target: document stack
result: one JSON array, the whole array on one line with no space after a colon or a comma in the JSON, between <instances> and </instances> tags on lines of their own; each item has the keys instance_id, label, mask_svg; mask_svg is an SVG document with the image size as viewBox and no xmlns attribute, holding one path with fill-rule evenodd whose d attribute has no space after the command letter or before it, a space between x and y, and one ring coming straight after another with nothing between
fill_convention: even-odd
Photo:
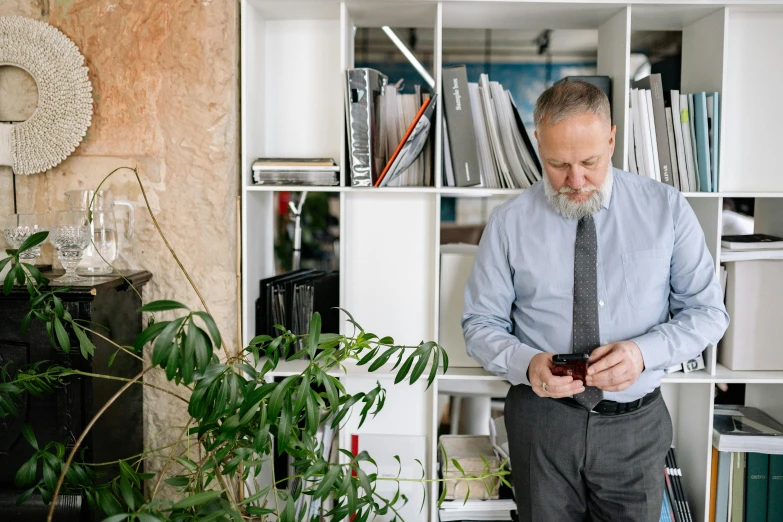
<instances>
[{"instance_id":1,"label":"document stack","mask_svg":"<svg viewBox=\"0 0 783 522\"><path fill-rule=\"evenodd\" d=\"M444 501L439 508L439 520L444 521L513 521L512 512L516 510L516 504L509 488L501 484L499 478L468 479L464 477L478 477L497 472L506 459L507 442L503 443L505 439L505 429L499 435L497 424L493 423L490 436L476 435L444 435L440 436L439 464L440 472L445 481L442 486L446 490L443 494Z\"/></svg>"},{"instance_id":2,"label":"document stack","mask_svg":"<svg viewBox=\"0 0 783 522\"><path fill-rule=\"evenodd\" d=\"M629 170L675 187L682 192L718 192L720 137L719 133L721 108L719 92L684 94L677 90L663 92L661 74L653 74L633 83L630 95L630 139L628 143Z\"/></svg>"},{"instance_id":3,"label":"document stack","mask_svg":"<svg viewBox=\"0 0 783 522\"><path fill-rule=\"evenodd\" d=\"M414 86L414 93L402 93L403 87L402 81L391 83L385 74L370 68L355 68L346 70L346 109L347 137L352 187L414 186L432 186L433 156L431 132L437 97L423 91L419 85Z\"/></svg>"},{"instance_id":4,"label":"document stack","mask_svg":"<svg viewBox=\"0 0 783 522\"><path fill-rule=\"evenodd\" d=\"M664 477L665 483L665 487L660 518L660 522L695 522L689 505L684 487L682 476L682 471L677 462L674 448L670 448L665 460Z\"/></svg>"},{"instance_id":5,"label":"document stack","mask_svg":"<svg viewBox=\"0 0 783 522\"><path fill-rule=\"evenodd\" d=\"M256 302L256 335L278 336L281 332L274 325L281 325L298 335L308 334L310 321L313 313L320 312L323 332L339 332L339 271L327 272L309 269L300 269L260 280L260 296ZM298 345L297 351L302 348Z\"/></svg>"},{"instance_id":6,"label":"document stack","mask_svg":"<svg viewBox=\"0 0 783 522\"><path fill-rule=\"evenodd\" d=\"M443 185L449 187L480 186L490 188L527 188L541 178L541 166L512 96L499 82L490 81L488 75L482 73L478 83L468 83L465 65L443 68L443 92L445 121L443 138L444 148Z\"/></svg>"},{"instance_id":7,"label":"document stack","mask_svg":"<svg viewBox=\"0 0 783 522\"><path fill-rule=\"evenodd\" d=\"M264 185L278 185L331 186L339 185L339 168L331 158L259 158L252 164L253 180L255 184Z\"/></svg>"},{"instance_id":8,"label":"document stack","mask_svg":"<svg viewBox=\"0 0 783 522\"><path fill-rule=\"evenodd\" d=\"M725 262L766 259L783 259L783 238L775 236L763 234L750 234L746 235L725 235L721 237L721 262Z\"/></svg>"},{"instance_id":9,"label":"document stack","mask_svg":"<svg viewBox=\"0 0 783 522\"><path fill-rule=\"evenodd\" d=\"M751 407L716 405L713 420L713 449L711 485L713 503L710 507L710 519L719 522L739 522L783 520L783 426L761 410Z\"/></svg>"}]
</instances>

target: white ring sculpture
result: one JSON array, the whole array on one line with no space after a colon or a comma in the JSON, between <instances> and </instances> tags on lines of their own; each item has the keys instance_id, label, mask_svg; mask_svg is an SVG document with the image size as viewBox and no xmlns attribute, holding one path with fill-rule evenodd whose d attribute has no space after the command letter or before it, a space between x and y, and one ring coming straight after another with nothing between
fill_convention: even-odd
<instances>
[{"instance_id":1,"label":"white ring sculpture","mask_svg":"<svg viewBox=\"0 0 783 522\"><path fill-rule=\"evenodd\" d=\"M74 43L55 27L43 22L19 16L0 17L0 66L7 65L18 67L28 72L36 82L38 90L38 105L31 117L24 122L13 124L0 124L0 165L10 165L16 174L33 174L45 171L59 164L73 152L82 140L91 122L92 110L92 89L82 55Z\"/></svg>"}]
</instances>

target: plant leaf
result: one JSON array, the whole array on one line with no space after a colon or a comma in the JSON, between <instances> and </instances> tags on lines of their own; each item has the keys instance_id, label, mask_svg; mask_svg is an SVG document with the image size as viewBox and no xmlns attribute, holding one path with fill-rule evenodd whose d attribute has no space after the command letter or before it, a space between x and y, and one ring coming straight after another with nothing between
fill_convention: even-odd
<instances>
[{"instance_id":1,"label":"plant leaf","mask_svg":"<svg viewBox=\"0 0 783 522\"><path fill-rule=\"evenodd\" d=\"M24 251L39 245L45 241L48 236L49 232L47 231L41 231L43 232L38 232L31 235L21 244L17 250L17 253L20 253Z\"/></svg>"},{"instance_id":2,"label":"plant leaf","mask_svg":"<svg viewBox=\"0 0 783 522\"><path fill-rule=\"evenodd\" d=\"M174 476L176 477L171 477L164 480L164 482L172 486L177 487L182 487L186 486L190 483L190 479L185 476Z\"/></svg>"},{"instance_id":3,"label":"plant leaf","mask_svg":"<svg viewBox=\"0 0 783 522\"><path fill-rule=\"evenodd\" d=\"M375 371L385 364L392 355L399 350L402 350L403 348L399 346L394 346L396 347L389 348L378 357L369 368L370 373L371 372Z\"/></svg>"},{"instance_id":4,"label":"plant leaf","mask_svg":"<svg viewBox=\"0 0 783 522\"><path fill-rule=\"evenodd\" d=\"M216 349L219 349L222 345L222 340L220 335L219 330L214 320L210 315L205 312L200 311L195 313L193 314L199 317L203 320L212 339L213 344Z\"/></svg>"},{"instance_id":5,"label":"plant leaf","mask_svg":"<svg viewBox=\"0 0 783 522\"><path fill-rule=\"evenodd\" d=\"M21 466L17 472L14 479L14 484L16 488L21 489L26 488L34 484L37 470L38 455L35 454Z\"/></svg>"},{"instance_id":6,"label":"plant leaf","mask_svg":"<svg viewBox=\"0 0 783 522\"><path fill-rule=\"evenodd\" d=\"M72 323L73 328L76 335L79 341L80 345L80 350L83 357L87 360L89 356L93 356L95 352L95 348L94 344L90 341L83 329L76 324L77 323Z\"/></svg>"},{"instance_id":7,"label":"plant leaf","mask_svg":"<svg viewBox=\"0 0 783 522\"><path fill-rule=\"evenodd\" d=\"M156 366L160 365L169 359L170 353L174 347L173 341L176 334L186 317L180 317L168 323L155 341L152 357L152 364Z\"/></svg>"},{"instance_id":8,"label":"plant leaf","mask_svg":"<svg viewBox=\"0 0 783 522\"><path fill-rule=\"evenodd\" d=\"M211 501L221 496L222 491L207 491L194 494L183 499L173 505L173 509L183 509L203 504Z\"/></svg>"},{"instance_id":9,"label":"plant leaf","mask_svg":"<svg viewBox=\"0 0 783 522\"><path fill-rule=\"evenodd\" d=\"M339 475L341 470L340 466L334 465L329 470L324 476L321 482L317 488L313 493L313 499L324 499L329 493L329 492Z\"/></svg>"},{"instance_id":10,"label":"plant leaf","mask_svg":"<svg viewBox=\"0 0 783 522\"><path fill-rule=\"evenodd\" d=\"M311 319L309 333L309 350L311 359L315 357L315 353L319 342L319 338L321 330L321 317L319 312L315 312Z\"/></svg>"},{"instance_id":11,"label":"plant leaf","mask_svg":"<svg viewBox=\"0 0 783 522\"><path fill-rule=\"evenodd\" d=\"M70 352L71 345L69 337L66 331L59 318L55 314L54 318L54 328L58 344L66 354Z\"/></svg>"},{"instance_id":12,"label":"plant leaf","mask_svg":"<svg viewBox=\"0 0 783 522\"><path fill-rule=\"evenodd\" d=\"M161 332L169 323L169 321L163 321L161 322L157 322L150 325L139 334L136 339L134 345L134 350L137 352L141 352L144 346Z\"/></svg>"},{"instance_id":13,"label":"plant leaf","mask_svg":"<svg viewBox=\"0 0 783 522\"><path fill-rule=\"evenodd\" d=\"M13 288L14 284L14 268L8 271L5 277L3 287L3 291L5 295L9 294Z\"/></svg>"},{"instance_id":14,"label":"plant leaf","mask_svg":"<svg viewBox=\"0 0 783 522\"><path fill-rule=\"evenodd\" d=\"M174 310L179 309L183 309L190 310L187 306L179 302L171 300L159 300L148 303L141 307L140 311L145 312L156 312Z\"/></svg>"},{"instance_id":15,"label":"plant leaf","mask_svg":"<svg viewBox=\"0 0 783 522\"><path fill-rule=\"evenodd\" d=\"M25 423L22 427L22 433L24 437L33 448L37 450L39 449L38 444L33 431L29 424Z\"/></svg>"}]
</instances>

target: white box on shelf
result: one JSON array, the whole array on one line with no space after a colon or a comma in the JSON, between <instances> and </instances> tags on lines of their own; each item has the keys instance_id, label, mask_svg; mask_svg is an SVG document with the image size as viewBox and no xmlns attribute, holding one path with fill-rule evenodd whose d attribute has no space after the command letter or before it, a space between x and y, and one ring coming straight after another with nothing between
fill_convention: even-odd
<instances>
[{"instance_id":1,"label":"white box on shelf","mask_svg":"<svg viewBox=\"0 0 783 522\"><path fill-rule=\"evenodd\" d=\"M728 329L718 348L718 362L732 370L783 370L783 350L780 350L780 311L783 307L783 260L755 260L726 263L728 278L726 293L726 307L731 319Z\"/></svg>"},{"instance_id":2,"label":"white box on shelf","mask_svg":"<svg viewBox=\"0 0 783 522\"><path fill-rule=\"evenodd\" d=\"M448 353L450 367L476 367L481 366L467 354L461 324L461 317L463 312L465 287L472 268L477 246L468 244L449 244L441 246L440 264L441 262L440 280L439 343Z\"/></svg>"}]
</instances>

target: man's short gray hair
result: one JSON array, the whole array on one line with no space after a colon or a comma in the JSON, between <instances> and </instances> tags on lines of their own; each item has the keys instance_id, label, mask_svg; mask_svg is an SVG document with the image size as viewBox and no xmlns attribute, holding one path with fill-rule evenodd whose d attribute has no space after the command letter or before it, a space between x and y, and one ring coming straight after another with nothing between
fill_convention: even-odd
<instances>
[{"instance_id":1,"label":"man's short gray hair","mask_svg":"<svg viewBox=\"0 0 783 522\"><path fill-rule=\"evenodd\" d=\"M579 114L595 114L602 118L607 124L611 126L611 118L609 101L604 92L592 84L582 81L562 81L554 84L541 94L537 100L534 112L535 129L539 129L545 119L550 126Z\"/></svg>"}]
</instances>

